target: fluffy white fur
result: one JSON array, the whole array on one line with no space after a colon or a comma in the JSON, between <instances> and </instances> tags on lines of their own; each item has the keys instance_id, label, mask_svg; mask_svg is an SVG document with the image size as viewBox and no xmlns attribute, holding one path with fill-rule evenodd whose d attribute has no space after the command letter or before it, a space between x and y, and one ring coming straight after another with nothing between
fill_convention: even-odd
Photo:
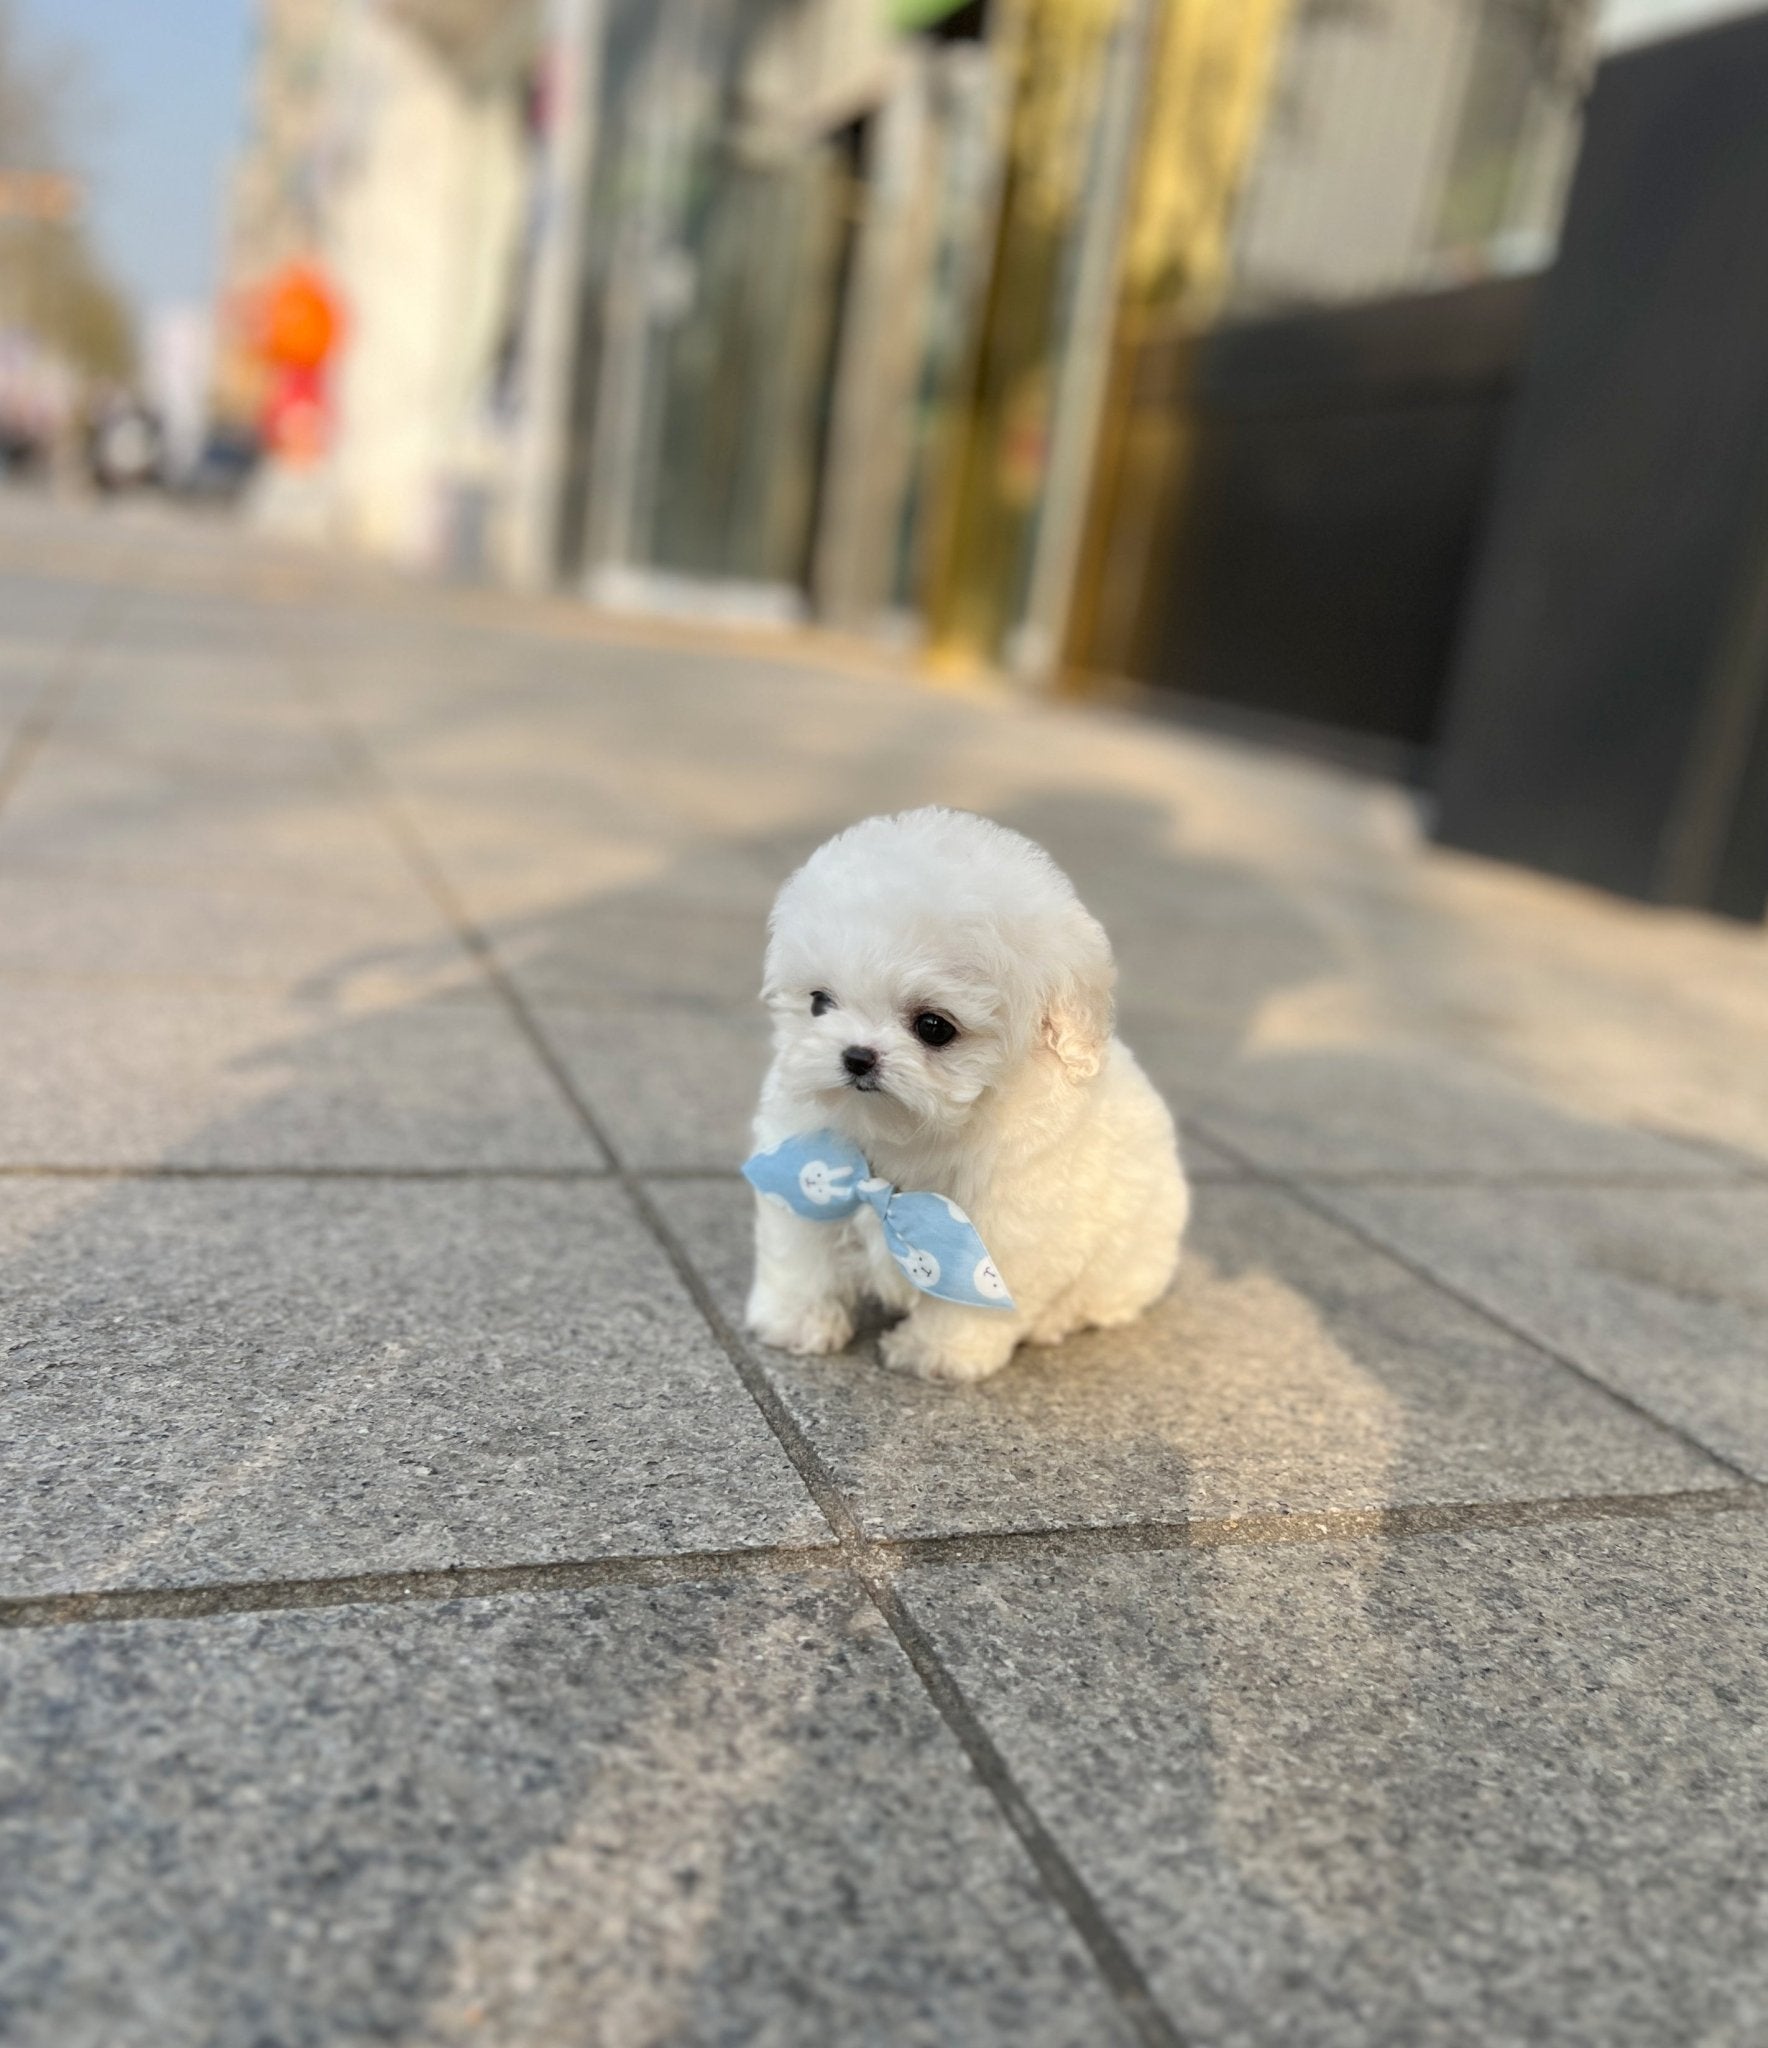
<instances>
[{"instance_id":1,"label":"fluffy white fur","mask_svg":"<svg viewBox=\"0 0 1768 2048\"><path fill-rule=\"evenodd\" d=\"M1168 1110L1112 1028L1115 969L1107 936L1050 857L1027 838L979 817L931 807L858 823L823 845L783 887L772 912L762 995L774 1015L775 1051L753 1127L757 1149L820 1127L841 1131L899 1188L944 1193L969 1212L1016 1302L1011 1312L954 1305L917 1293L897 1271L870 1210L842 1224L812 1222L758 1200L755 1275L746 1313L750 1328L767 1343L799 1354L837 1351L849 1342L862 1296L904 1313L880 1344L887 1365L930 1379L976 1381L1001 1369L1021 1341L1047 1346L1082 1328L1127 1323L1168 1287L1190 1202ZM959 1027L951 1043L931 1048L915 1035L914 1018L929 1010ZM870 1048L878 1062L861 1086L842 1065L848 1047Z\"/></svg>"}]
</instances>

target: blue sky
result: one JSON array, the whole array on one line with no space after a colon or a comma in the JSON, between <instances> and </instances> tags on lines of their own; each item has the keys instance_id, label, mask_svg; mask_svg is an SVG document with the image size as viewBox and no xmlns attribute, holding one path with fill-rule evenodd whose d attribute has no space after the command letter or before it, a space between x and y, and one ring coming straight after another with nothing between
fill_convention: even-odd
<instances>
[{"instance_id":1,"label":"blue sky","mask_svg":"<svg viewBox=\"0 0 1768 2048\"><path fill-rule=\"evenodd\" d=\"M214 286L221 228L222 183L241 127L254 0L15 0L15 17L30 46L73 46L81 54L84 88L73 153L90 182L90 225L110 272L140 308L207 297Z\"/></svg>"}]
</instances>

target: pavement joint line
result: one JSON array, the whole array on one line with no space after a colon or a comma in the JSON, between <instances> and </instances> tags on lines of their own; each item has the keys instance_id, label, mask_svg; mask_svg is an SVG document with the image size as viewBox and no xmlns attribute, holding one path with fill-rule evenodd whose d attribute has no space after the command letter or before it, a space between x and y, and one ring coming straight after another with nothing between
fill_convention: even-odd
<instances>
[{"instance_id":1,"label":"pavement joint line","mask_svg":"<svg viewBox=\"0 0 1768 2048\"><path fill-rule=\"evenodd\" d=\"M178 1621L353 1606L426 1604L605 1588L707 1583L734 1577L850 1573L881 1584L909 1571L1024 1562L1395 1540L1620 1521L1667 1524L1729 1514L1768 1514L1768 1486L1657 1493L1543 1497L1509 1501L1424 1503L1384 1508L1283 1512L911 1536L858 1537L853 1543L790 1544L447 1567L418 1567L325 1576L76 1590L0 1598L0 1632L112 1623Z\"/></svg>"},{"instance_id":2,"label":"pavement joint line","mask_svg":"<svg viewBox=\"0 0 1768 2048\"><path fill-rule=\"evenodd\" d=\"M170 1162L136 1165L97 1165L42 1163L0 1163L0 1180L63 1179L85 1181L333 1181L462 1182L496 1180L603 1183L618 1177L606 1166L463 1166L459 1167L182 1164Z\"/></svg>"},{"instance_id":3,"label":"pavement joint line","mask_svg":"<svg viewBox=\"0 0 1768 2048\"><path fill-rule=\"evenodd\" d=\"M1746 1487L1762 1484L1750 1469L1701 1440L1693 1431L1662 1416L1632 1395L1608 1382L1573 1356L1539 1336L1471 1292L1451 1282L1315 1192L1306 1179L1294 1179L1263 1168L1205 1125L1202 1132L1209 1142L1246 1167L1250 1177L1284 1195L1440 1294L1577 1378L1650 1427L1676 1439Z\"/></svg>"},{"instance_id":4,"label":"pavement joint line","mask_svg":"<svg viewBox=\"0 0 1768 2048\"><path fill-rule=\"evenodd\" d=\"M27 963L0 965L0 983L27 989L49 986L121 994L210 995L224 997L282 997L290 1003L332 1009L341 1007L334 992L315 988L313 975L196 974L179 971L97 969L81 970ZM469 994L452 988L428 990L418 986L384 986L387 1007L477 1010L486 1000L477 988ZM94 891L110 894L113 902L142 886L108 875L89 881ZM37 884L46 878L9 862L2 877L9 886ZM193 899L208 893L198 884L181 883L166 887L164 894ZM244 905L258 900L243 892L235 900ZM69 879L57 874L54 883Z\"/></svg>"},{"instance_id":5,"label":"pavement joint line","mask_svg":"<svg viewBox=\"0 0 1768 2048\"><path fill-rule=\"evenodd\" d=\"M736 1164L720 1165L635 1166L633 1170L639 1177L648 1182L682 1183L715 1182L734 1189L743 1187Z\"/></svg>"},{"instance_id":6,"label":"pavement joint line","mask_svg":"<svg viewBox=\"0 0 1768 2048\"><path fill-rule=\"evenodd\" d=\"M1365 1170L1290 1168L1261 1175L1288 1185L1286 1175L1317 1185L1355 1187L1537 1189L1591 1190L1609 1188L1699 1192L1708 1191L1735 1192L1754 1183L1750 1170L1736 1166L1728 1178L1716 1178L1712 1173L1582 1172L1523 1171L1515 1173L1445 1169ZM1256 1177L1257 1168L1235 1167L1237 1178ZM1192 1178L1208 1178L1206 1167Z\"/></svg>"},{"instance_id":7,"label":"pavement joint line","mask_svg":"<svg viewBox=\"0 0 1768 2048\"><path fill-rule=\"evenodd\" d=\"M189 1586L78 1591L0 1600L0 1631L127 1622L193 1620L362 1605L400 1605L596 1589L710 1582L744 1575L804 1573L847 1569L837 1545L769 1546L749 1550L696 1552L357 1573L326 1577L220 1582Z\"/></svg>"},{"instance_id":8,"label":"pavement joint line","mask_svg":"<svg viewBox=\"0 0 1768 2048\"><path fill-rule=\"evenodd\" d=\"M311 976L196 975L178 972L98 970L84 971L27 964L0 966L0 977L10 986L30 988L48 986L97 990L101 993L195 994L248 997L281 996L298 1002L323 1003L327 998L310 993ZM95 889L123 894L136 886L109 876L93 884ZM3 878L8 885L33 884L40 879L9 865ZM446 995L432 998L416 991L413 998L420 1002L462 1002L462 998ZM166 893L197 895L202 891L182 887ZM395 992L403 1001L407 991Z\"/></svg>"},{"instance_id":9,"label":"pavement joint line","mask_svg":"<svg viewBox=\"0 0 1768 2048\"><path fill-rule=\"evenodd\" d=\"M1757 1177L1741 1169L1734 1180L1715 1179L1711 1174L1688 1175L1596 1174L1525 1174L1479 1173L1454 1170L1331 1171L1295 1170L1307 1182L1326 1186L1520 1189L1529 1188L1677 1190L1732 1193L1755 1188ZM1234 1162L1185 1161L1186 1173L1193 1184L1243 1185L1253 1182L1281 1182L1281 1175ZM646 1181L735 1180L735 1167L710 1164L634 1167Z\"/></svg>"},{"instance_id":10,"label":"pavement joint line","mask_svg":"<svg viewBox=\"0 0 1768 2048\"><path fill-rule=\"evenodd\" d=\"M867 1550L896 1569L934 1569L980 1563L1008 1563L1046 1556L1069 1558L1398 1540L1610 1521L1661 1522L1733 1513L1768 1513L1768 1486L1752 1485L1630 1494L1549 1496L1523 1499L1404 1504L1366 1509L1258 1511L1234 1515L1006 1531L960 1532L945 1536L872 1539Z\"/></svg>"},{"instance_id":11,"label":"pavement joint line","mask_svg":"<svg viewBox=\"0 0 1768 2048\"><path fill-rule=\"evenodd\" d=\"M1017 1781L982 1720L939 1655L931 1639L903 1601L889 1572L857 1563L858 1574L932 1702L1034 1866L1047 1892L1066 1914L1127 2021L1146 2048L1184 2048L1184 2038L1163 2009L1143 1971L1093 1893Z\"/></svg>"},{"instance_id":12,"label":"pavement joint line","mask_svg":"<svg viewBox=\"0 0 1768 2048\"><path fill-rule=\"evenodd\" d=\"M1142 2048L1183 2048L1140 1968L1061 1846L1013 1779L1003 1756L882 1571L872 1567L854 1512L808 1437L752 1354L732 1331L706 1284L560 1057L487 936L478 928L416 827L410 822L363 736L334 709L323 682L311 676L309 686L345 758L352 762L392 833L469 953L473 956L578 1120L609 1161L629 1201L675 1272L836 1538L838 1553L881 1615L977 1777L1032 1863L1053 1902L1063 1911Z\"/></svg>"},{"instance_id":13,"label":"pavement joint line","mask_svg":"<svg viewBox=\"0 0 1768 2048\"><path fill-rule=\"evenodd\" d=\"M1671 1493L1573 1493L1512 1501L1424 1501L1409 1506L1269 1511L1156 1522L1089 1522L1020 1530L964 1530L943 1536L859 1536L850 1544L756 1544L735 1550L675 1550L489 1565L447 1565L287 1579L222 1579L191 1585L141 1585L17 1595L0 1600L0 1632L30 1628L80 1628L101 1622L180 1622L246 1614L291 1614L315 1608L372 1608L646 1585L701 1585L725 1579L855 1571L880 1584L906 1571L941 1571L973 1565L1020 1565L1041 1559L1072 1561L1199 1550L1261 1550L1275 1546L1399 1540L1610 1522L1691 1522L1700 1518L1768 1513L1768 1487L1692 1487Z\"/></svg>"},{"instance_id":14,"label":"pavement joint line","mask_svg":"<svg viewBox=\"0 0 1768 2048\"><path fill-rule=\"evenodd\" d=\"M71 635L51 662L50 670L0 758L0 809L10 801L71 701L86 672L89 661L109 635L126 608L126 599L119 593L102 586L83 611Z\"/></svg>"},{"instance_id":15,"label":"pavement joint line","mask_svg":"<svg viewBox=\"0 0 1768 2048\"><path fill-rule=\"evenodd\" d=\"M1756 1181L1768 1176L1768 1162L1739 1156L1722 1141L1707 1135L1670 1129L1646 1119L1636 1119L1627 1126L1663 1143L1675 1145L1708 1157L1728 1167L1744 1181Z\"/></svg>"}]
</instances>

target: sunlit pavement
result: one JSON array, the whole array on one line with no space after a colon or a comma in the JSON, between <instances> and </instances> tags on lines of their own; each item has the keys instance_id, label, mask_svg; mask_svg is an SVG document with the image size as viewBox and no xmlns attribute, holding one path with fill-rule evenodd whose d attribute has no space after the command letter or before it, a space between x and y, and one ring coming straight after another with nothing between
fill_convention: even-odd
<instances>
[{"instance_id":1,"label":"sunlit pavement","mask_svg":"<svg viewBox=\"0 0 1768 2048\"><path fill-rule=\"evenodd\" d=\"M1768 1494L1768 939L1421 850L1410 805L1392 789L1134 720L937 695L875 663L595 627L569 606L426 592L146 511L81 514L0 498L0 1698L0 2035L17 2048L333 2043L1744 2043L1768 2031ZM806 1364L744 1344L745 1196L733 1176L765 1041L753 996L767 900L794 860L842 821L930 798L988 811L1049 844L1119 943L1123 1029L1181 1110L1201 1213L1176 1293L1138 1328L1029 1356L981 1388L943 1391L889 1377L867 1352Z\"/></svg>"}]
</instances>

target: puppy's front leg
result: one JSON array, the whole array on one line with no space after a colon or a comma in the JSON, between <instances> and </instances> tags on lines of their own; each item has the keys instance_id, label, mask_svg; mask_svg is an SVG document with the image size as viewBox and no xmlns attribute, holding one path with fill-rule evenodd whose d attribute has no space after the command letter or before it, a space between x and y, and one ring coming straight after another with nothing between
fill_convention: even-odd
<instances>
[{"instance_id":1,"label":"puppy's front leg","mask_svg":"<svg viewBox=\"0 0 1768 2048\"><path fill-rule=\"evenodd\" d=\"M844 1256L846 1233L841 1226L804 1220L770 1200L756 1198L755 1272L746 1307L746 1326L767 1345L799 1354L821 1354L842 1350L853 1336L853 1291Z\"/></svg>"},{"instance_id":2,"label":"puppy's front leg","mask_svg":"<svg viewBox=\"0 0 1768 2048\"><path fill-rule=\"evenodd\" d=\"M887 1332L880 1341L880 1357L889 1368L930 1380L973 1383L992 1375L1007 1363L1026 1330L1026 1320L1017 1312L969 1307L921 1296L904 1319Z\"/></svg>"}]
</instances>

